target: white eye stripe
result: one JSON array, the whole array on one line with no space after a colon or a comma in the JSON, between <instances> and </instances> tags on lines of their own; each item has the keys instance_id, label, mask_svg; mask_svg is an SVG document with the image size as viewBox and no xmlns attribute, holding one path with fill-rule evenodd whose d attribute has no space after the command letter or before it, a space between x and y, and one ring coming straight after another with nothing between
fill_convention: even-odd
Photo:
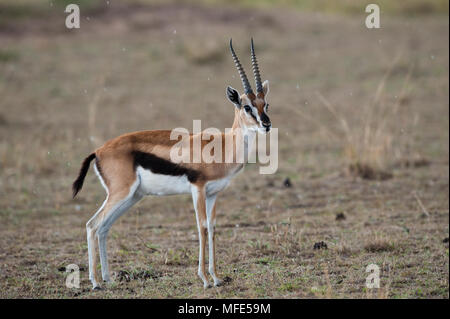
<instances>
[{"instance_id":1,"label":"white eye stripe","mask_svg":"<svg viewBox=\"0 0 450 319\"><path fill-rule=\"evenodd\" d=\"M245 105L244 108L244 110L247 116L253 118L256 122L260 122L260 120L258 112L254 112L255 107L249 105ZM248 111L245 109L250 108L250 110Z\"/></svg>"}]
</instances>

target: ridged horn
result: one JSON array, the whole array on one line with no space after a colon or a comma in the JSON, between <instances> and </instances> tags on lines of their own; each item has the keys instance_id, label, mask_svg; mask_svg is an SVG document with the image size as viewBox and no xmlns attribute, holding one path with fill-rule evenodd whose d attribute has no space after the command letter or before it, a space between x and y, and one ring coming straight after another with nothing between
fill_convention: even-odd
<instances>
[{"instance_id":1,"label":"ridged horn","mask_svg":"<svg viewBox=\"0 0 450 319\"><path fill-rule=\"evenodd\" d=\"M256 85L256 89L257 93L263 93L263 89L261 79L260 73L257 60L256 57L254 47L253 38L251 38L251 53L252 67L254 75Z\"/></svg>"},{"instance_id":2,"label":"ridged horn","mask_svg":"<svg viewBox=\"0 0 450 319\"><path fill-rule=\"evenodd\" d=\"M253 94L253 92L247 77L243 68L233 48L232 43L232 39L230 39L230 48L232 56L233 59L240 76L244 89L245 94Z\"/></svg>"}]
</instances>

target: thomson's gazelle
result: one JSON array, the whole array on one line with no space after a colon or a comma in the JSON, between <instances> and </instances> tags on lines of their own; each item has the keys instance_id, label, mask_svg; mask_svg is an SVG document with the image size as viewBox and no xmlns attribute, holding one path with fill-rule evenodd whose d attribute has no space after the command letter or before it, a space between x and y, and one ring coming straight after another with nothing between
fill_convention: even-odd
<instances>
[{"instance_id":1,"label":"thomson's gazelle","mask_svg":"<svg viewBox=\"0 0 450 319\"><path fill-rule=\"evenodd\" d=\"M192 194L199 236L199 261L198 274L206 287L210 286L205 275L205 249L206 239L208 235L209 257L209 271L216 287L222 283L216 274L214 229L216 217L215 203L217 194L227 186L231 178L242 169L243 163L235 160L230 163L224 160L207 163L203 159L199 162L177 163L170 158L171 150L178 141L170 138L171 130L152 130L135 132L122 135L107 142L84 160L78 177L73 184L73 194L74 198L81 189L91 161L95 159L95 171L107 193L107 197L102 206L86 224L89 261L89 276L94 289L100 288L97 267L97 258L96 239L98 244L102 275L104 282L110 281L106 245L107 235L113 223L131 207L146 195ZM266 97L269 90L268 80L262 84L252 40L251 51L252 66L256 84L256 94L253 92L243 68L233 48L230 39L230 50L244 88L244 94L240 95L234 88L228 86L226 90L227 97L235 106L234 122L230 131L215 136L223 140L231 139L236 154L243 153L245 157L249 152L248 143L251 133L256 131L269 132L271 128L271 123L267 113ZM200 139L202 150L207 142L201 139L202 133L188 135L188 140L191 146L195 139ZM226 156L224 147L222 159ZM242 139L246 143L238 143Z\"/></svg>"}]
</instances>

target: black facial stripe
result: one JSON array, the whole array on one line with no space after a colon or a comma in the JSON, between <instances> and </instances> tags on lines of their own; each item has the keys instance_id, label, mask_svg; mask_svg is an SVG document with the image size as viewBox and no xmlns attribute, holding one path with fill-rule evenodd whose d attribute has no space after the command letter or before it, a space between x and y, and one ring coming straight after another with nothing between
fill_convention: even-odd
<instances>
[{"instance_id":1,"label":"black facial stripe","mask_svg":"<svg viewBox=\"0 0 450 319\"><path fill-rule=\"evenodd\" d=\"M179 176L186 175L190 183L194 183L201 177L201 173L195 170L176 164L152 154L138 151L132 151L134 166L134 170L138 165L151 171L156 174L161 174L175 176Z\"/></svg>"},{"instance_id":2,"label":"black facial stripe","mask_svg":"<svg viewBox=\"0 0 450 319\"><path fill-rule=\"evenodd\" d=\"M269 118L266 114L265 112L262 112L260 116L262 123L270 123L270 119Z\"/></svg>"}]
</instances>

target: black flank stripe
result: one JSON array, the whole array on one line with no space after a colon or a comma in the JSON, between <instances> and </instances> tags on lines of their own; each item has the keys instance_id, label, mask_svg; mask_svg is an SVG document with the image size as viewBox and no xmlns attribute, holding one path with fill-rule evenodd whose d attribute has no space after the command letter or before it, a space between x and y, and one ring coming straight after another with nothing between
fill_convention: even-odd
<instances>
[{"instance_id":1,"label":"black flank stripe","mask_svg":"<svg viewBox=\"0 0 450 319\"><path fill-rule=\"evenodd\" d=\"M167 160L154 155L149 153L137 151L131 151L134 159L134 166L135 170L138 165L142 167L151 171L156 174L161 174L175 176L179 176L186 175L190 183L194 183L199 179L201 174L198 171L184 167L178 164L173 163Z\"/></svg>"}]
</instances>

